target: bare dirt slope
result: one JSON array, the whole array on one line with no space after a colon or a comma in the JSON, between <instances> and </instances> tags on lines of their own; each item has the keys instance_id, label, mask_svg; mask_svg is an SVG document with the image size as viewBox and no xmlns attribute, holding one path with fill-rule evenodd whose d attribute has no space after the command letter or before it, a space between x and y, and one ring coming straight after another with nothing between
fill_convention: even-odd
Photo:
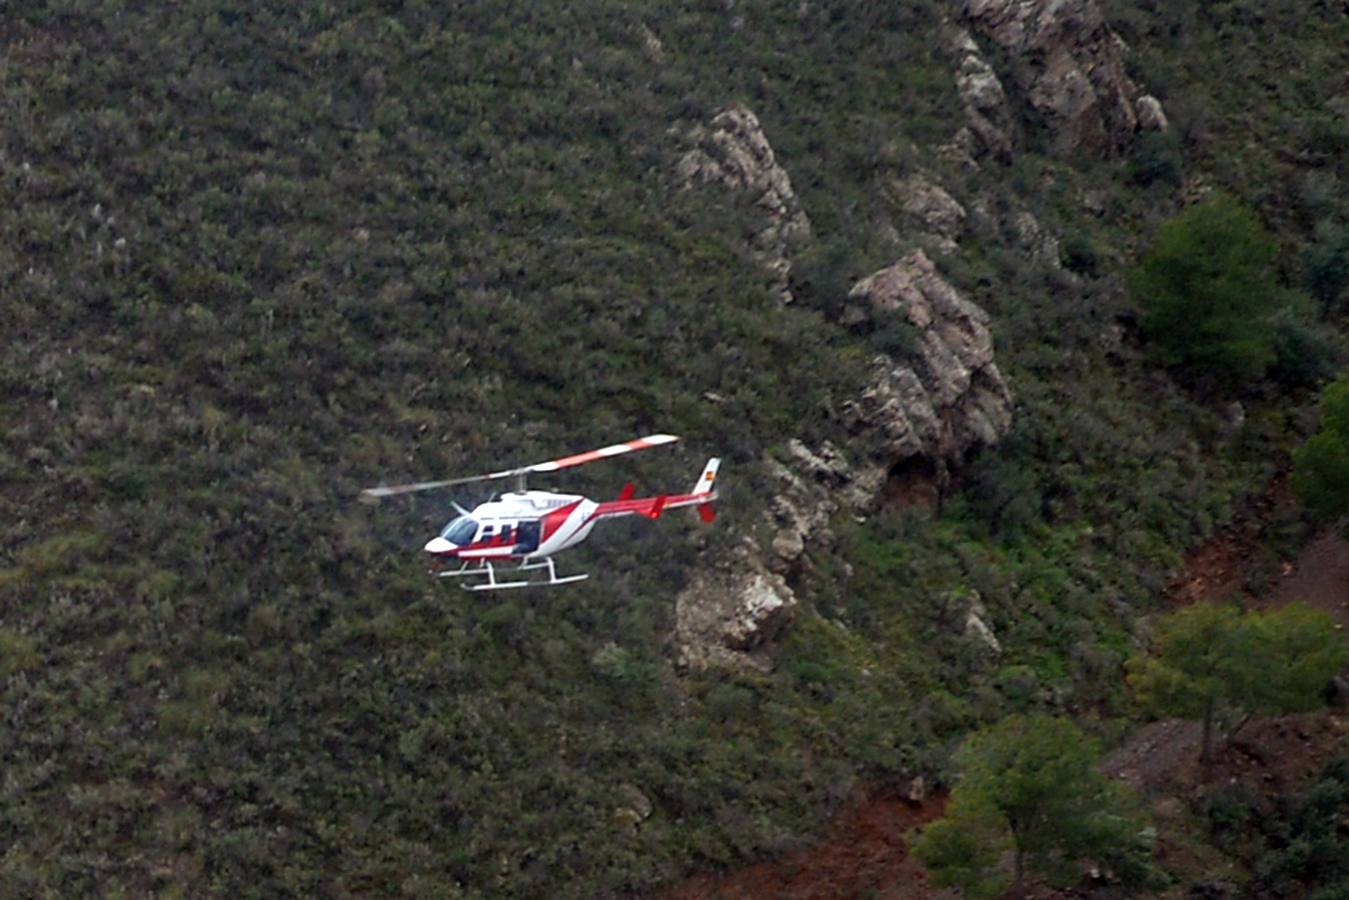
<instances>
[{"instance_id":1,"label":"bare dirt slope","mask_svg":"<svg viewBox=\"0 0 1349 900\"><path fill-rule=\"evenodd\" d=\"M945 804L945 794L936 795L919 804L904 799L895 787L860 791L838 812L821 841L729 873L709 873L695 876L655 896L659 900L850 900L864 897L879 900L925 900L940 895L929 888L922 867L909 857L904 835L909 830L940 817Z\"/></svg>"},{"instance_id":2,"label":"bare dirt slope","mask_svg":"<svg viewBox=\"0 0 1349 900\"><path fill-rule=\"evenodd\" d=\"M1330 613L1340 625L1349 626L1349 542L1336 531L1328 530L1320 534L1305 546L1276 588L1268 596L1271 605L1279 605L1300 600Z\"/></svg>"}]
</instances>

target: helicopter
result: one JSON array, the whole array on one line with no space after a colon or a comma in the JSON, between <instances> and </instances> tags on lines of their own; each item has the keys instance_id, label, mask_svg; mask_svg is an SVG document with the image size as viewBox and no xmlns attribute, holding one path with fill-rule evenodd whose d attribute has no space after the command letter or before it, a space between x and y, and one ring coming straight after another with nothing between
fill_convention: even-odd
<instances>
[{"instance_id":1,"label":"helicopter","mask_svg":"<svg viewBox=\"0 0 1349 900\"><path fill-rule=\"evenodd\" d=\"M527 489L525 477L535 473L549 473L635 451L671 444L680 439L672 434L656 434L552 460L481 475L364 489L360 499L372 503L389 496L515 477L515 490L496 495L470 511L452 501L457 514L422 549L432 557L432 573L438 577L461 579L460 586L472 592L536 586L554 586L585 580L589 573L559 576L553 556L584 541L600 519L638 514L656 521L665 510L693 506L704 523L714 521L717 496L714 486L721 459L710 458L689 493L634 497L634 484L626 483L615 500L598 502L579 495ZM531 573L546 571L546 578L535 577Z\"/></svg>"}]
</instances>

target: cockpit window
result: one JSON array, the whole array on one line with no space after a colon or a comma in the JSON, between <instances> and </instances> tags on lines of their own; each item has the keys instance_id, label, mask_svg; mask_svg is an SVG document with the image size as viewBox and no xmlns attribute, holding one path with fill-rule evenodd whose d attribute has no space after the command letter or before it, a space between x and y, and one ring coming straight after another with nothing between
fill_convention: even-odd
<instances>
[{"instance_id":1,"label":"cockpit window","mask_svg":"<svg viewBox=\"0 0 1349 900\"><path fill-rule=\"evenodd\" d=\"M469 516L459 516L447 524L442 531L440 536L456 546L465 546L471 543L478 529L478 523Z\"/></svg>"}]
</instances>

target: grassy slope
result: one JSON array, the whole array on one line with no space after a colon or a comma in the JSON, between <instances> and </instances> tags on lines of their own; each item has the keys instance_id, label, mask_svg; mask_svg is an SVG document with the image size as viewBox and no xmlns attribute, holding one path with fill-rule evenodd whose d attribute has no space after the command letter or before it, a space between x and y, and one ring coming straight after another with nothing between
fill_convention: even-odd
<instances>
[{"instance_id":1,"label":"grassy slope","mask_svg":"<svg viewBox=\"0 0 1349 900\"><path fill-rule=\"evenodd\" d=\"M605 578L545 597L468 598L426 582L410 549L445 513L437 498L368 511L349 499L373 479L477 470L660 427L686 435L685 451L581 476L568 485L602 494L633 473L645 483L683 483L709 450L729 457L726 530L760 516L759 454L793 436L828 436L828 401L855 389L868 348L812 311L832 298L806 291L799 309L779 311L743 248L748 211L714 191L676 192L668 176L681 148L670 132L740 98L759 113L812 218L831 285L893 260L876 178L938 163L921 149L958 123L949 70L931 48L938 3L878 13L770 2L746 10L597 1L574 13L534 3L475 3L448 13L423 2L237 14L211 0L164 9L72 2L20 13L3 25L0 316L9 343L0 368L0 674L6 678L0 876L19 891L178 886L189 892L344 892L593 896L783 844L840 794L854 771L939 770L950 739L1003 711L1043 705L1115 709L1118 656L1181 550L1220 519L1287 426L1271 414L1234 437L1125 347L1107 355L1097 335L1125 305L1114 274L1172 200L1166 185L1129 186L1127 163L1066 165L1030 154L1009 172L943 174L960 199L1029 206L1053 227L1080 235L1101 259L1097 275L1076 283L1029 267L991 230L948 265L953 279L995 315L1000 357L1020 403L1016 431L939 518L890 514L864 526L839 523L839 549L802 588L824 615L804 614L775 676L758 681L673 683L667 663L672 594L709 539L681 522L619 527L575 562ZM941 626L943 594L981 592L1007 649L995 664ZM623 781L640 786L656 811L634 836L611 821ZM1078 191L1104 185L1111 209L1104 220L1082 213ZM665 63L643 53L641 22L663 39ZM1206 79L1161 46L1158 57L1182 79Z\"/></svg>"}]
</instances>

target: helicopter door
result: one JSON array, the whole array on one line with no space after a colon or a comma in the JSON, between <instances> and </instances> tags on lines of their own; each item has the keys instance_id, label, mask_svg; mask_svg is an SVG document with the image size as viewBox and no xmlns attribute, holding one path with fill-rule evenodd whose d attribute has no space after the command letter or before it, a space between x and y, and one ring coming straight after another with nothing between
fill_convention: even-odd
<instances>
[{"instance_id":1,"label":"helicopter door","mask_svg":"<svg viewBox=\"0 0 1349 900\"><path fill-rule=\"evenodd\" d=\"M516 532L516 544L514 548L515 553L530 553L538 549L540 534L540 521L536 520L527 520L519 522Z\"/></svg>"}]
</instances>

